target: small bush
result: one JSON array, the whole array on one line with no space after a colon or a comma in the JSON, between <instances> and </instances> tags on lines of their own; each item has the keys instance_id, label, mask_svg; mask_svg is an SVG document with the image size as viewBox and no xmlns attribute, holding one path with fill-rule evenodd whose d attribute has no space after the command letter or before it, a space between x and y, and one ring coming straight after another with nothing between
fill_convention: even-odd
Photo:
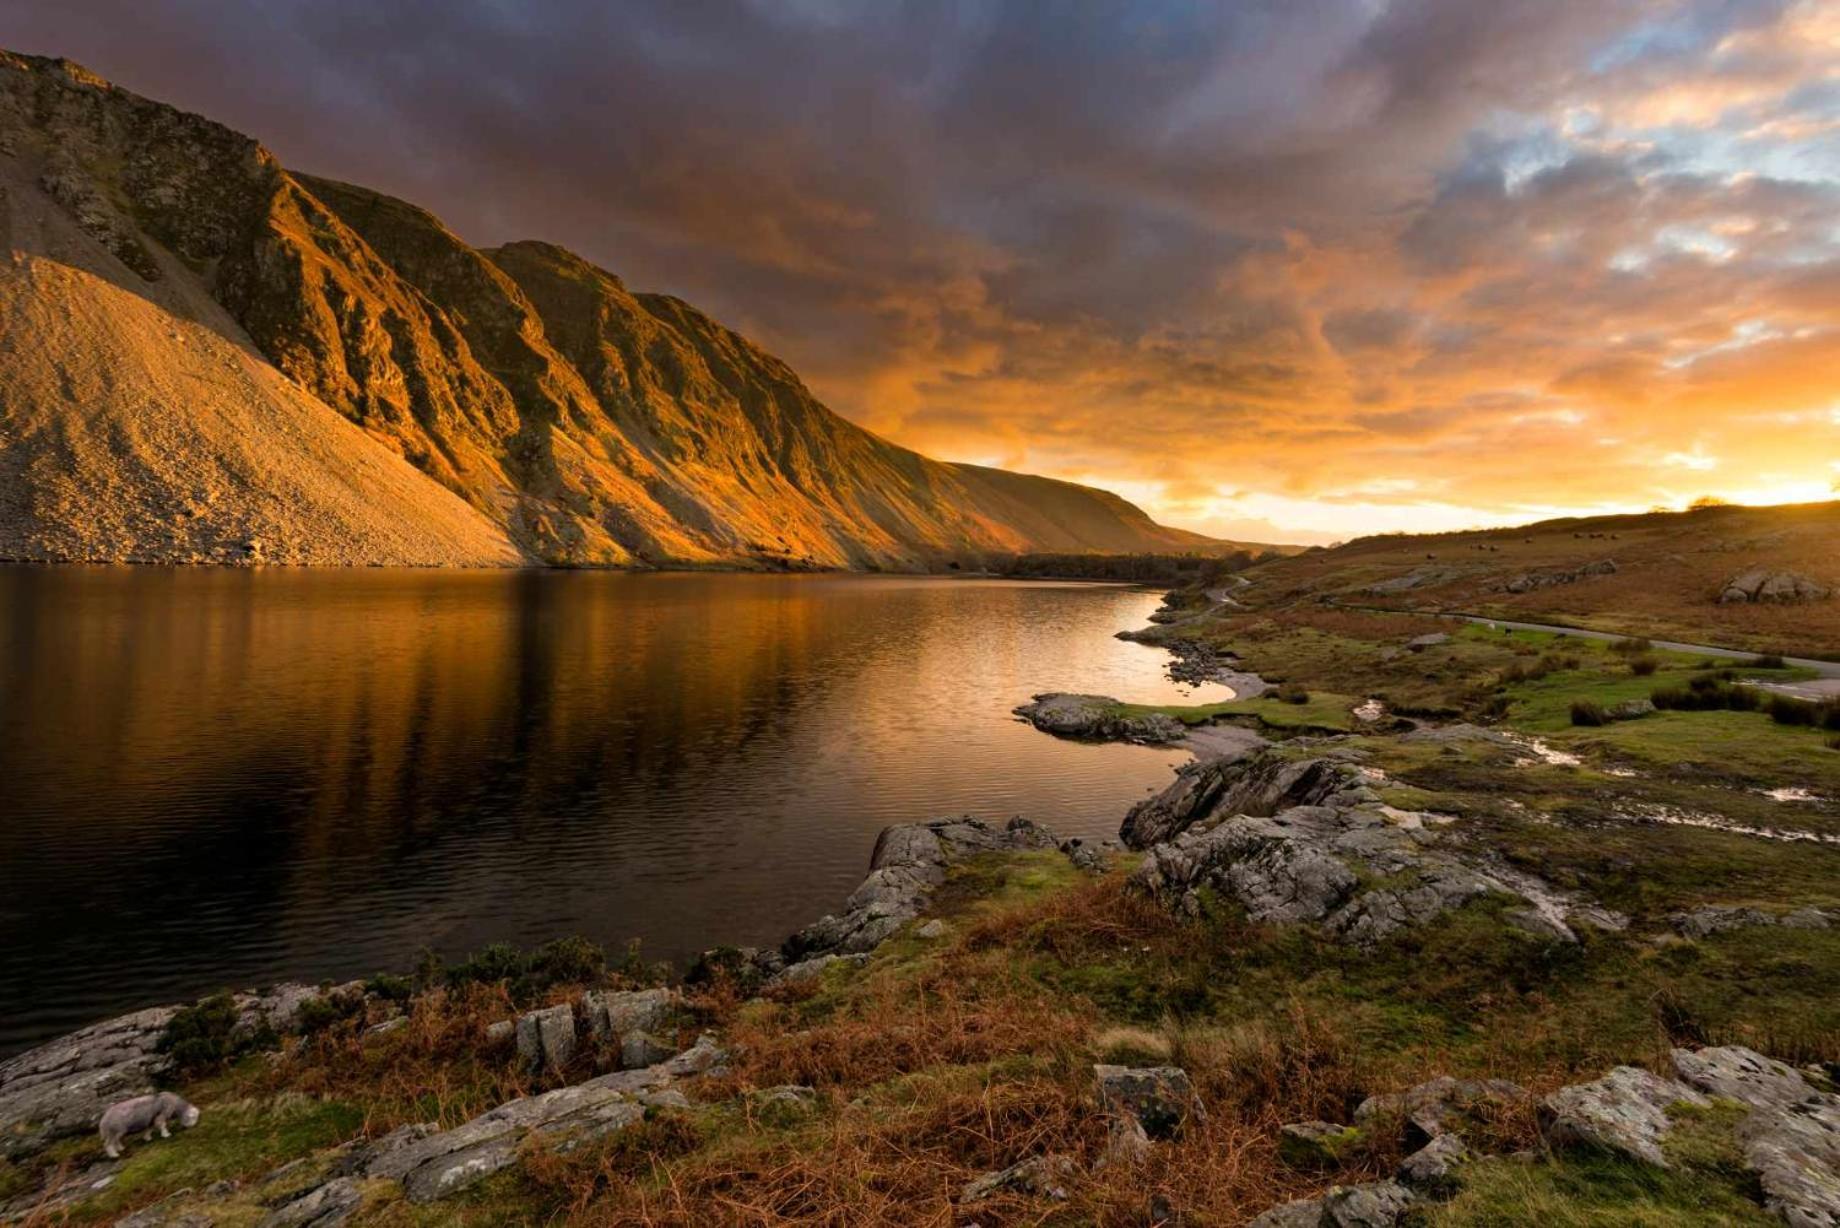
<instances>
[{"instance_id":1,"label":"small bush","mask_svg":"<svg viewBox=\"0 0 1840 1228\"><path fill-rule=\"evenodd\" d=\"M1828 739L1826 743L1828 749L1838 751L1840 751L1840 737L1834 737Z\"/></svg>"},{"instance_id":2,"label":"small bush","mask_svg":"<svg viewBox=\"0 0 1840 1228\"><path fill-rule=\"evenodd\" d=\"M515 1001L529 1001L556 985L589 983L602 979L607 967L604 950L584 937L574 936L553 941L527 953L508 943L492 943L440 974L450 989L471 985L505 985Z\"/></svg>"},{"instance_id":3,"label":"small bush","mask_svg":"<svg viewBox=\"0 0 1840 1228\"><path fill-rule=\"evenodd\" d=\"M1632 674L1639 677L1645 677L1653 675L1657 670L1659 666L1658 660L1651 656L1639 656L1632 658L1629 662L1629 667Z\"/></svg>"},{"instance_id":4,"label":"small bush","mask_svg":"<svg viewBox=\"0 0 1840 1228\"><path fill-rule=\"evenodd\" d=\"M1636 637L1618 640L1611 645L1612 651L1629 656L1643 656L1652 652L1654 646L1651 640L1644 637Z\"/></svg>"},{"instance_id":5,"label":"small bush","mask_svg":"<svg viewBox=\"0 0 1840 1228\"><path fill-rule=\"evenodd\" d=\"M1302 685L1292 682L1288 682L1281 685L1274 694L1282 702L1298 705L1308 704L1311 695Z\"/></svg>"},{"instance_id":6,"label":"small bush","mask_svg":"<svg viewBox=\"0 0 1840 1228\"><path fill-rule=\"evenodd\" d=\"M1737 711L1756 711L1761 705L1761 696L1754 688L1735 685L1721 678L1700 676L1691 679L1688 686L1657 688L1649 697L1657 710L1704 711L1728 710Z\"/></svg>"},{"instance_id":7,"label":"small bush","mask_svg":"<svg viewBox=\"0 0 1840 1228\"><path fill-rule=\"evenodd\" d=\"M1610 719L1602 705L1592 700L1582 699L1573 702L1570 711L1571 723L1575 726L1597 727L1605 725Z\"/></svg>"},{"instance_id":8,"label":"small bush","mask_svg":"<svg viewBox=\"0 0 1840 1228\"><path fill-rule=\"evenodd\" d=\"M1785 659L1778 653L1765 653L1757 656L1749 662L1749 667L1755 669L1785 669Z\"/></svg>"},{"instance_id":9,"label":"small bush","mask_svg":"<svg viewBox=\"0 0 1840 1228\"><path fill-rule=\"evenodd\" d=\"M156 1049L169 1057L176 1072L186 1077L211 1073L242 1053L274 1044L274 1034L265 1026L238 1032L239 1013L231 994L226 991L179 1010L168 1023L156 1044Z\"/></svg>"},{"instance_id":10,"label":"small bush","mask_svg":"<svg viewBox=\"0 0 1840 1228\"><path fill-rule=\"evenodd\" d=\"M407 1002L413 995L414 985L410 978L391 974L381 973L368 979L364 986L366 993L391 1001L399 1003Z\"/></svg>"}]
</instances>

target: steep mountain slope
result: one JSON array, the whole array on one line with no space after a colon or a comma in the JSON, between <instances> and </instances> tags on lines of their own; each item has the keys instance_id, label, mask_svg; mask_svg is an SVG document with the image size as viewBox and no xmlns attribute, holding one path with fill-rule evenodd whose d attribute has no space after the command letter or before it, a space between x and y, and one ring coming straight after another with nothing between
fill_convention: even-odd
<instances>
[{"instance_id":1,"label":"steep mountain slope","mask_svg":"<svg viewBox=\"0 0 1840 1228\"><path fill-rule=\"evenodd\" d=\"M0 165L14 212L49 218L37 249L9 239L19 261L57 261L93 275L87 282L38 273L9 289L16 296L104 286L215 335L213 344L142 345L138 361L164 378L218 386L258 355L273 367L274 405L315 401L363 429L349 438L400 457L490 522L531 559L564 564L683 564L911 568L1014 551L1171 551L1221 548L1201 536L1159 526L1122 498L1069 483L931 460L852 425L819 403L788 366L686 304L667 296L631 294L615 276L547 243L516 243L488 252L469 247L426 211L359 187L287 172L252 138L116 88L69 62L0 53ZM183 483L154 465L118 473L109 503L135 507L136 538L111 549L127 522L84 523L84 504L42 495L60 460L33 451L68 405L22 368L10 383L0 460L17 479L9 502L26 521L0 551L28 557L81 555L156 557L176 531L158 509L184 502ZM111 337L81 333L75 312L53 336L49 310L15 312L6 361L36 348L112 367ZM111 386L84 396L90 415L110 420L148 402L144 391ZM322 552L275 524L263 537L273 556L319 562ZM170 441L174 449L224 449L208 432ZM67 488L87 490L86 471L67 454ZM418 514L380 505L377 517L413 527ZM260 456L284 445L252 434L242 450ZM225 504L237 505L248 484L225 487ZM457 561L459 554L432 550L422 562ZM290 501L317 507L308 483Z\"/></svg>"}]
</instances>

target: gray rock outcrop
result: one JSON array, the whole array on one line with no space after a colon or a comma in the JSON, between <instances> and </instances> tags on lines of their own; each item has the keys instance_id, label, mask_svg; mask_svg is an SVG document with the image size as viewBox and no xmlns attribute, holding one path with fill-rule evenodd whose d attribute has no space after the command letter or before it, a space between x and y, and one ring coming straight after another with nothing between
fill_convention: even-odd
<instances>
[{"instance_id":1,"label":"gray rock outcrop","mask_svg":"<svg viewBox=\"0 0 1840 1228\"><path fill-rule=\"evenodd\" d=\"M984 1201L998 1194L1010 1192L1062 1201L1069 1197L1068 1185L1077 1175L1078 1169L1073 1160L1065 1156L1051 1154L1028 1158L999 1171L987 1173L966 1184L959 1195L960 1205L970 1205Z\"/></svg>"},{"instance_id":2,"label":"gray rock outcrop","mask_svg":"<svg viewBox=\"0 0 1840 1228\"><path fill-rule=\"evenodd\" d=\"M945 882L948 866L984 853L1057 848L1059 842L1049 829L1017 817L1001 829L968 817L889 827L881 833L872 855L870 873L845 902L843 912L826 916L789 938L783 950L789 966L810 961L814 956L868 953L920 914L936 888Z\"/></svg>"},{"instance_id":3,"label":"gray rock outcrop","mask_svg":"<svg viewBox=\"0 0 1840 1228\"><path fill-rule=\"evenodd\" d=\"M1333 1188L1320 1198L1287 1203L1266 1212L1251 1221L1247 1228L1393 1228L1414 1202L1412 1190L1393 1180Z\"/></svg>"},{"instance_id":4,"label":"gray rock outcrop","mask_svg":"<svg viewBox=\"0 0 1840 1228\"><path fill-rule=\"evenodd\" d=\"M178 1007L159 1007L132 1013L76 1031L0 1063L0 1159L31 1155L57 1139L93 1131L102 1112L112 1103L150 1092L169 1065L156 1046Z\"/></svg>"},{"instance_id":5,"label":"gray rock outcrop","mask_svg":"<svg viewBox=\"0 0 1840 1228\"><path fill-rule=\"evenodd\" d=\"M1121 825L1120 836L1127 848L1144 849L1172 838L1202 820L1217 814L1270 815L1289 807L1378 800L1376 796L1350 767L1329 759L1292 759L1272 749L1239 758L1193 762L1178 770L1176 781L1157 795L1133 806Z\"/></svg>"},{"instance_id":6,"label":"gray rock outcrop","mask_svg":"<svg viewBox=\"0 0 1840 1228\"><path fill-rule=\"evenodd\" d=\"M1661 1145L1671 1126L1668 1110L1676 1104L1706 1107L1707 1099L1685 1083L1661 1078L1638 1067L1618 1067L1596 1081L1560 1089L1547 1097L1541 1105L1542 1133L1554 1147L1585 1147L1603 1150L1659 1167L1669 1167Z\"/></svg>"},{"instance_id":7,"label":"gray rock outcrop","mask_svg":"<svg viewBox=\"0 0 1840 1228\"><path fill-rule=\"evenodd\" d=\"M1383 1093L1368 1097L1356 1108L1355 1121L1364 1128L1393 1117L1401 1122L1408 1145L1421 1147L1456 1130L1479 1109L1522 1101L1528 1094L1521 1086L1506 1080L1477 1080L1440 1076L1400 1092Z\"/></svg>"},{"instance_id":8,"label":"gray rock outcrop","mask_svg":"<svg viewBox=\"0 0 1840 1228\"><path fill-rule=\"evenodd\" d=\"M1033 696L1033 702L1014 708L1013 713L1040 730L1062 737L1104 741L1120 741L1148 744L1165 744L1181 740L1188 732L1183 722L1163 713L1126 714L1117 700L1102 696L1067 693L1046 693Z\"/></svg>"},{"instance_id":9,"label":"gray rock outcrop","mask_svg":"<svg viewBox=\"0 0 1840 1228\"><path fill-rule=\"evenodd\" d=\"M1561 569L1524 573L1513 578L1500 587L1501 591L1518 594L1577 583L1584 580L1617 573L1619 569L1615 561L1606 559L1571 569Z\"/></svg>"},{"instance_id":10,"label":"gray rock outcrop","mask_svg":"<svg viewBox=\"0 0 1840 1228\"><path fill-rule=\"evenodd\" d=\"M1767 1206L1794 1228L1833 1228L1840 1223L1840 1096L1813 1088L1796 1069L1740 1046L1673 1051L1674 1069L1683 1081L1706 1095L1746 1105L1752 1110L1737 1131L1747 1167L1756 1175Z\"/></svg>"},{"instance_id":11,"label":"gray rock outcrop","mask_svg":"<svg viewBox=\"0 0 1840 1228\"><path fill-rule=\"evenodd\" d=\"M528 1012L519 1017L516 1024L516 1042L518 1055L525 1068L531 1071L558 1070L566 1066L575 1054L578 1039L573 1007L566 1003Z\"/></svg>"},{"instance_id":12,"label":"gray rock outcrop","mask_svg":"<svg viewBox=\"0 0 1840 1228\"><path fill-rule=\"evenodd\" d=\"M1722 604L1763 603L1795 603L1827 599L1832 594L1829 588L1799 573L1753 566L1733 576L1721 586L1717 600Z\"/></svg>"}]
</instances>

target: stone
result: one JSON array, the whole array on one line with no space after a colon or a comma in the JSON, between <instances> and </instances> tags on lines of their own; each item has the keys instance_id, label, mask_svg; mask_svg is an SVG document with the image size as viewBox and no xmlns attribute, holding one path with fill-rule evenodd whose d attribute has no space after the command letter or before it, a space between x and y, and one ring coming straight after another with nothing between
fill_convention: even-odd
<instances>
[{"instance_id":1,"label":"stone","mask_svg":"<svg viewBox=\"0 0 1840 1228\"><path fill-rule=\"evenodd\" d=\"M1318 1199L1300 1200L1275 1207L1250 1221L1247 1228L1393 1228L1413 1203L1413 1192L1396 1182L1387 1181L1349 1186L1337 1186Z\"/></svg>"},{"instance_id":2,"label":"stone","mask_svg":"<svg viewBox=\"0 0 1840 1228\"><path fill-rule=\"evenodd\" d=\"M1459 1135L1446 1133L1437 1136L1402 1161L1396 1177L1408 1187L1421 1192L1443 1196L1453 1191L1458 1183L1457 1169L1470 1159L1470 1152Z\"/></svg>"},{"instance_id":3,"label":"stone","mask_svg":"<svg viewBox=\"0 0 1840 1228\"><path fill-rule=\"evenodd\" d=\"M1069 1197L1068 1185L1078 1174L1077 1165L1068 1157L1050 1154L1028 1158L999 1171L987 1173L966 1184L960 1192L960 1204L975 1204L1001 1193L1013 1193L1062 1201Z\"/></svg>"},{"instance_id":4,"label":"stone","mask_svg":"<svg viewBox=\"0 0 1840 1228\"><path fill-rule=\"evenodd\" d=\"M1285 1124L1280 1131L1278 1146L1279 1155L1286 1163L1299 1168L1329 1168L1338 1166L1350 1150L1363 1139L1362 1131L1354 1127L1321 1121Z\"/></svg>"},{"instance_id":5,"label":"stone","mask_svg":"<svg viewBox=\"0 0 1840 1228\"><path fill-rule=\"evenodd\" d=\"M1135 1120L1151 1140L1172 1138L1191 1120L1205 1120L1206 1114L1185 1071L1175 1066L1134 1067L1100 1064L1094 1066L1095 1094L1101 1109L1117 1117Z\"/></svg>"},{"instance_id":6,"label":"stone","mask_svg":"<svg viewBox=\"0 0 1840 1228\"><path fill-rule=\"evenodd\" d=\"M1117 700L1104 696L1064 693L1045 693L1034 696L1032 702L1013 709L1014 714L1040 730L1058 736L1085 740L1118 741L1148 744L1165 744L1182 740L1188 729L1182 722L1164 713L1127 714Z\"/></svg>"},{"instance_id":7,"label":"stone","mask_svg":"<svg viewBox=\"0 0 1840 1228\"><path fill-rule=\"evenodd\" d=\"M1528 1093L1518 1085L1506 1080L1474 1080L1440 1076L1403 1091L1370 1096L1357 1107L1355 1117L1357 1124L1367 1127L1393 1117L1401 1121L1408 1146L1421 1147L1459 1128L1480 1107L1509 1104L1525 1099Z\"/></svg>"},{"instance_id":8,"label":"stone","mask_svg":"<svg viewBox=\"0 0 1840 1228\"><path fill-rule=\"evenodd\" d=\"M982 853L1053 849L1060 843L1050 830L1018 816L1000 829L968 817L889 827L880 834L870 862L870 872L847 900L841 913L824 917L789 938L783 951L790 966L805 962L816 956L866 954L921 915L934 890L945 881L948 866ZM784 985L784 972L773 980Z\"/></svg>"},{"instance_id":9,"label":"stone","mask_svg":"<svg viewBox=\"0 0 1840 1228\"><path fill-rule=\"evenodd\" d=\"M1753 566L1733 576L1722 585L1717 600L1722 604L1759 603L1796 603L1828 599L1831 589L1802 574Z\"/></svg>"},{"instance_id":10,"label":"stone","mask_svg":"<svg viewBox=\"0 0 1840 1228\"><path fill-rule=\"evenodd\" d=\"M646 1108L617 1090L588 1083L508 1102L454 1129L435 1134L398 1150L390 1166L402 1171L401 1182L410 1202L424 1203L450 1196L515 1163L520 1145L528 1138L539 1137L552 1149L563 1152L642 1122Z\"/></svg>"},{"instance_id":11,"label":"stone","mask_svg":"<svg viewBox=\"0 0 1840 1228\"><path fill-rule=\"evenodd\" d=\"M768 1124L783 1126L808 1117L817 1111L818 1099L814 1089L804 1085L782 1085L753 1092L748 1098L756 1114Z\"/></svg>"},{"instance_id":12,"label":"stone","mask_svg":"<svg viewBox=\"0 0 1840 1228\"><path fill-rule=\"evenodd\" d=\"M1619 1067L1595 1082L1563 1088L1549 1095L1541 1104L1542 1133L1551 1146L1597 1148L1658 1167L1669 1167L1661 1145L1670 1128L1669 1107L1682 1103L1703 1108L1709 1101L1685 1083L1664 1079L1636 1067Z\"/></svg>"},{"instance_id":13,"label":"stone","mask_svg":"<svg viewBox=\"0 0 1840 1228\"><path fill-rule=\"evenodd\" d=\"M1407 647L1410 651L1419 652L1448 643L1450 639L1449 634L1440 632L1421 635L1408 641Z\"/></svg>"},{"instance_id":14,"label":"stone","mask_svg":"<svg viewBox=\"0 0 1840 1228\"><path fill-rule=\"evenodd\" d=\"M675 1047L647 1032L635 1030L626 1033L621 1042L620 1061L622 1069L631 1070L649 1067L666 1061L677 1054Z\"/></svg>"},{"instance_id":15,"label":"stone","mask_svg":"<svg viewBox=\"0 0 1840 1228\"><path fill-rule=\"evenodd\" d=\"M0 1062L0 1160L30 1156L58 1139L92 1132L103 1111L115 1102L151 1092L169 1065L157 1049L160 1038L179 1007L159 1007L136 1012L87 1027Z\"/></svg>"},{"instance_id":16,"label":"stone","mask_svg":"<svg viewBox=\"0 0 1840 1228\"><path fill-rule=\"evenodd\" d=\"M1673 914L1670 919L1676 931L1685 937L1698 939L1742 928L1774 925L1778 922L1776 916L1755 908L1724 906L1704 906L1690 911Z\"/></svg>"},{"instance_id":17,"label":"stone","mask_svg":"<svg viewBox=\"0 0 1840 1228\"><path fill-rule=\"evenodd\" d=\"M1793 1228L1832 1228L1840 1223L1840 1096L1810 1086L1800 1071L1746 1048L1730 1046L1673 1051L1674 1066L1681 1079L1705 1094L1748 1106L1753 1110L1737 1130L1747 1167L1756 1175L1767 1206Z\"/></svg>"},{"instance_id":18,"label":"stone","mask_svg":"<svg viewBox=\"0 0 1840 1228\"><path fill-rule=\"evenodd\" d=\"M1145 849L1170 840L1207 819L1233 815L1268 816L1299 806L1329 805L1351 799L1355 791L1365 787L1356 767L1327 758L1296 761L1270 749L1237 759L1200 761L1186 765L1178 771L1176 781L1156 796L1134 806L1122 824L1120 837L1127 848Z\"/></svg>"},{"instance_id":19,"label":"stone","mask_svg":"<svg viewBox=\"0 0 1840 1228\"><path fill-rule=\"evenodd\" d=\"M260 1221L260 1228L330 1228L349 1219L362 1203L363 1195L356 1181L349 1177L336 1177L294 1200L272 1211Z\"/></svg>"},{"instance_id":20,"label":"stone","mask_svg":"<svg viewBox=\"0 0 1840 1228\"><path fill-rule=\"evenodd\" d=\"M666 987L635 991L591 991L583 996L583 1009L590 1035L601 1041L614 1040L633 1031L658 1033L666 1030L680 1007L679 995Z\"/></svg>"},{"instance_id":21,"label":"stone","mask_svg":"<svg viewBox=\"0 0 1840 1228\"><path fill-rule=\"evenodd\" d=\"M1074 867L1090 874L1102 874L1107 870L1109 863L1108 851L1105 846L1097 844L1078 838L1072 838L1061 844L1061 851Z\"/></svg>"},{"instance_id":22,"label":"stone","mask_svg":"<svg viewBox=\"0 0 1840 1228\"><path fill-rule=\"evenodd\" d=\"M929 941L934 941L944 938L950 930L943 920L935 918L917 927L914 932L916 937Z\"/></svg>"},{"instance_id":23,"label":"stone","mask_svg":"<svg viewBox=\"0 0 1840 1228\"><path fill-rule=\"evenodd\" d=\"M488 1046L497 1047L512 1043L517 1033L517 1021L508 1019L496 1021L488 1025L485 1030L485 1041Z\"/></svg>"},{"instance_id":24,"label":"stone","mask_svg":"<svg viewBox=\"0 0 1840 1228\"><path fill-rule=\"evenodd\" d=\"M826 954L797 962L789 965L768 979L762 988L771 989L812 984L822 977L827 970L833 966L861 967L868 959L867 954L844 955Z\"/></svg>"},{"instance_id":25,"label":"stone","mask_svg":"<svg viewBox=\"0 0 1840 1228\"><path fill-rule=\"evenodd\" d=\"M534 1071L562 1069L574 1055L577 1039L573 1007L567 1003L526 1013L517 1019L516 1038L518 1056L527 1069Z\"/></svg>"}]
</instances>

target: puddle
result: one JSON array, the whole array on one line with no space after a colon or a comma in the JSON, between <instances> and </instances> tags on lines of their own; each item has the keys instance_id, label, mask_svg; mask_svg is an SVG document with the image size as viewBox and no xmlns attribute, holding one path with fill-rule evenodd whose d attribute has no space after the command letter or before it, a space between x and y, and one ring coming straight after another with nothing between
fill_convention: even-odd
<instances>
[{"instance_id":1,"label":"puddle","mask_svg":"<svg viewBox=\"0 0 1840 1228\"><path fill-rule=\"evenodd\" d=\"M1529 752L1544 763L1556 766L1581 766L1582 760L1577 756L1557 749L1540 739L1515 735L1507 735L1512 742Z\"/></svg>"},{"instance_id":2,"label":"puddle","mask_svg":"<svg viewBox=\"0 0 1840 1228\"><path fill-rule=\"evenodd\" d=\"M1805 842L1840 845L1840 835L1759 827L1735 823L1717 816L1684 811L1664 806L1652 806L1625 816L1632 821L1691 827L1784 842Z\"/></svg>"},{"instance_id":3,"label":"puddle","mask_svg":"<svg viewBox=\"0 0 1840 1228\"><path fill-rule=\"evenodd\" d=\"M1371 723L1382 718L1386 712L1386 707L1382 702L1376 699L1368 699L1353 710L1353 714L1358 720Z\"/></svg>"},{"instance_id":4,"label":"puddle","mask_svg":"<svg viewBox=\"0 0 1840 1228\"><path fill-rule=\"evenodd\" d=\"M1603 774L1616 778L1637 778L1640 774L1632 770L1612 767L1607 767L1602 769Z\"/></svg>"},{"instance_id":5,"label":"puddle","mask_svg":"<svg viewBox=\"0 0 1840 1228\"><path fill-rule=\"evenodd\" d=\"M1358 771L1363 779L1371 783L1386 783L1391 779L1386 772L1380 768L1368 766L1359 766Z\"/></svg>"},{"instance_id":6,"label":"puddle","mask_svg":"<svg viewBox=\"0 0 1840 1228\"><path fill-rule=\"evenodd\" d=\"M1818 802L1823 800L1820 796L1813 793L1809 790L1797 787L1785 787L1758 791L1763 795L1775 801L1784 803L1803 802Z\"/></svg>"}]
</instances>

